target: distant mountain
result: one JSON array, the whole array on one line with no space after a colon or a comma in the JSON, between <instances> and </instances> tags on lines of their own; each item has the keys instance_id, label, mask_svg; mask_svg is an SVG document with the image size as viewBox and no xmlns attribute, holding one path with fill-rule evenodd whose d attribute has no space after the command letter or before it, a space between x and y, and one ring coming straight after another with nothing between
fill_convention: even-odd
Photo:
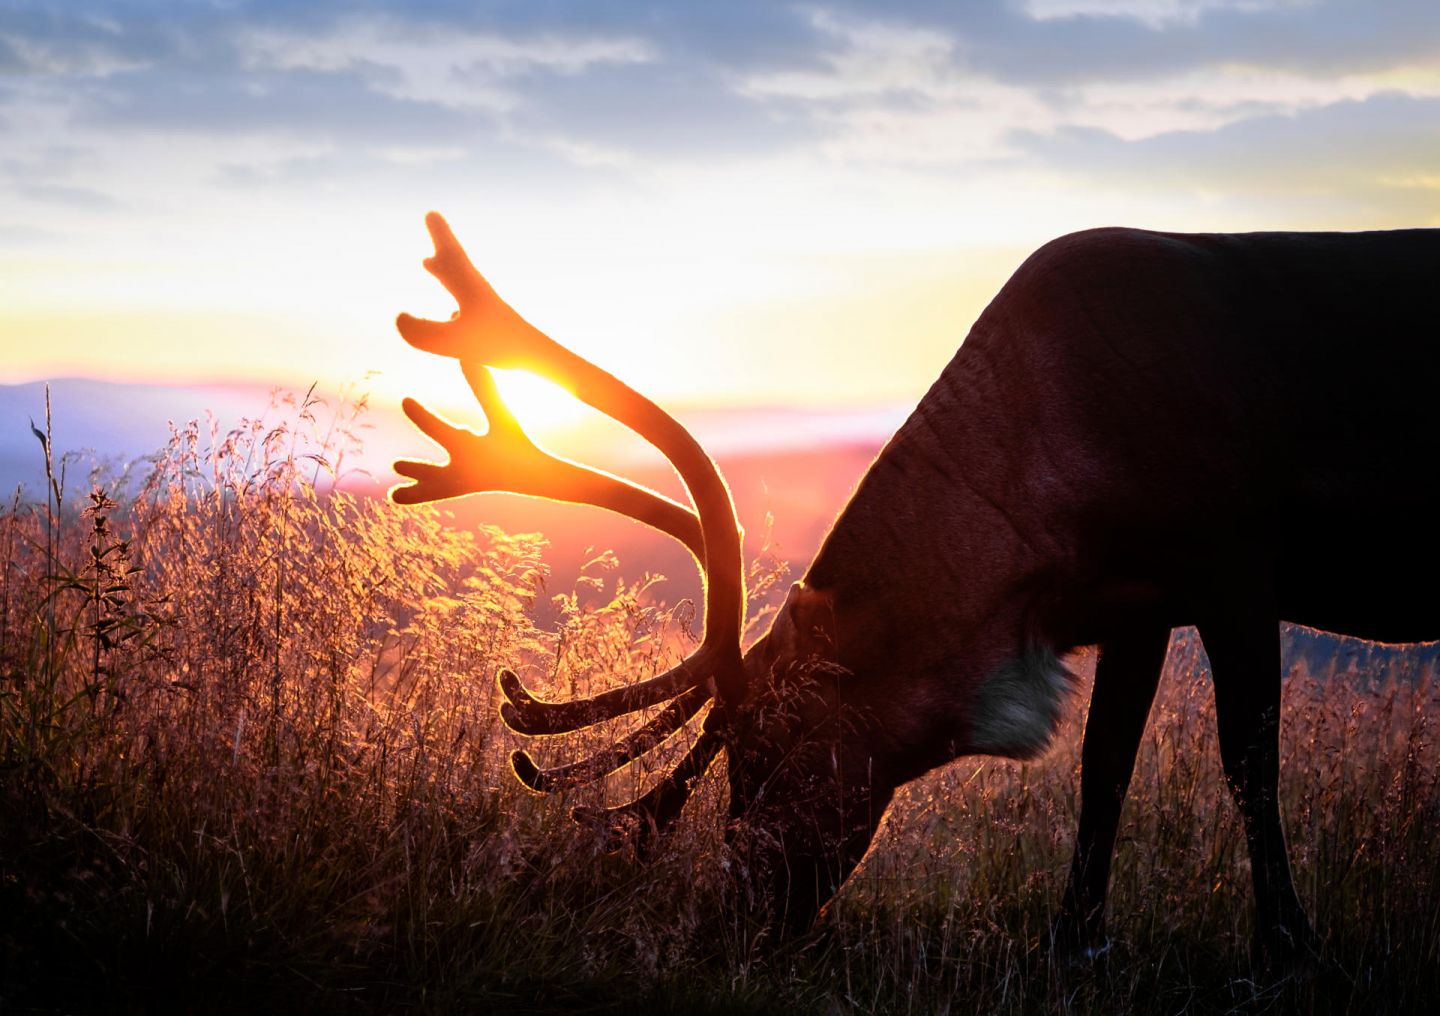
<instances>
[{"instance_id":1,"label":"distant mountain","mask_svg":"<svg viewBox=\"0 0 1440 1016\"><path fill-rule=\"evenodd\" d=\"M269 389L256 385L179 387L155 384L124 384L89 379L65 378L49 381L55 454L82 453L80 467L88 472L88 463L96 459L116 463L138 460L164 446L169 439L171 422L181 427L191 420L205 421L208 410L227 429L246 417L259 416L269 403ZM21 484L36 498L42 495L44 483L43 447L31 429L45 430L45 381L12 385L0 385L0 491L7 497Z\"/></svg>"},{"instance_id":2,"label":"distant mountain","mask_svg":"<svg viewBox=\"0 0 1440 1016\"><path fill-rule=\"evenodd\" d=\"M153 453L168 441L171 427L213 416L222 434L245 418L285 419L285 411L270 409L272 389L259 384L191 386L117 383L90 379L64 378L50 381L55 454L90 452L97 459L113 462L132 461ZM711 453L720 458L747 458L839 447L877 449L907 416L908 406L850 410L735 409L689 408L678 414ZM43 482L43 454L31 426L44 430L46 381L0 386L0 491L10 492L20 483L38 494ZM438 452L406 421L395 403L372 400L365 418L363 464L382 487L397 480L388 467L396 457L432 457ZM568 456L605 463L610 468L629 470L655 458L638 440L628 440L615 429L576 429L538 436ZM478 418L456 421L479 427ZM331 407L335 396L322 392Z\"/></svg>"}]
</instances>

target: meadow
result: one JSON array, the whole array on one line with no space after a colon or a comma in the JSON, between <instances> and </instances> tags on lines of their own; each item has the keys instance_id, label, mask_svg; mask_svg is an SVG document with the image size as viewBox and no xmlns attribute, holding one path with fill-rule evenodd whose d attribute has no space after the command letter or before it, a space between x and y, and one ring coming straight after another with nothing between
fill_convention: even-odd
<instances>
[{"instance_id":1,"label":"meadow","mask_svg":"<svg viewBox=\"0 0 1440 1016\"><path fill-rule=\"evenodd\" d=\"M1286 682L1281 793L1298 885L1323 942L1321 968L1277 983L1250 969L1251 882L1238 816L1221 781L1209 678L1193 632L1174 642L1123 820L1109 913L1115 948L1092 968L1052 965L1046 935L1059 903L1076 820L1079 752L1091 659L1077 658L1078 686L1053 749L1036 763L966 757L903 789L864 865L810 935L778 943L728 901L723 778L712 772L655 858L603 853L598 835L568 818L575 803L621 802L657 776L675 746L614 775L606 785L542 800L512 778L507 755L522 743L499 724L494 673L510 665L548 694L567 695L655 673L694 643L693 606L661 602L652 579L599 552L572 589L549 588L543 537L458 527L439 507L402 508L335 489L353 451L356 415L302 399L283 426L256 420L226 434L192 423L129 474L66 472L48 446L50 497L11 498L0 516L0 1011L616 1012L987 1013L1421 1012L1440 994L1440 687L1419 667L1372 675L1298 666ZM575 758L619 732L613 724L539 748L543 760ZM779 582L783 564L757 561L752 585ZM538 627L537 603L558 620Z\"/></svg>"}]
</instances>

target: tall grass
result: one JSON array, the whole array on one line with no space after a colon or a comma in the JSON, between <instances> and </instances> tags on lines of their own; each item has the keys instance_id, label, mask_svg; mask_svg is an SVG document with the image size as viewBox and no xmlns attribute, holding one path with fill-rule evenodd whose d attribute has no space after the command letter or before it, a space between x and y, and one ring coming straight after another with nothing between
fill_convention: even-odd
<instances>
[{"instance_id":1,"label":"tall grass","mask_svg":"<svg viewBox=\"0 0 1440 1016\"><path fill-rule=\"evenodd\" d=\"M545 801L527 794L509 774L507 754L520 743L498 724L493 677L498 666L522 667L533 684L566 695L649 674L671 663L690 641L688 607L656 604L646 577L623 583L603 555L579 590L562 591L560 627L538 631L528 610L547 590L541 538L457 530L434 508L399 508L335 490L351 430L305 399L282 427L257 421L230 432L181 427L138 484L65 493L54 483L45 506L11 500L0 521L0 1011L29 1006L77 1011L299 1009L366 1012L612 1010L643 1004L657 1011L998 1012L1416 1011L1440 992L1440 773L1435 688L1429 678L1366 683L1296 672L1287 683L1283 798L1298 881L1324 942L1325 969L1278 986L1249 979L1250 878L1237 816L1220 780L1211 694L1194 635L1177 641L1138 765L1118 848L1111 913L1117 949L1095 970L1057 970L1045 950L1074 832L1083 686L1055 748L1036 764L965 758L903 789L869 858L812 935L778 945L726 905L722 780L711 776L655 860L604 854L594 834L568 820L572 803L623 799L654 778L664 760L639 762L600 787ZM540 750L546 758L570 758L613 737L621 723Z\"/></svg>"}]
</instances>

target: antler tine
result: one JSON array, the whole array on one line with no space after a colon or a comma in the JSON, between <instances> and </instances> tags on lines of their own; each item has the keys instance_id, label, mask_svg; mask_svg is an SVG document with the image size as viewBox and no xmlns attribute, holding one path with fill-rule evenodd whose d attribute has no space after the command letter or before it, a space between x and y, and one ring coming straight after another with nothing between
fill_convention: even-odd
<instances>
[{"instance_id":1,"label":"antler tine","mask_svg":"<svg viewBox=\"0 0 1440 1016\"><path fill-rule=\"evenodd\" d=\"M704 547L698 518L687 508L651 490L612 475L549 454L531 441L499 394L489 369L476 363L464 363L463 371L489 425L484 436L453 426L413 399L403 400L402 407L408 418L423 432L448 452L450 461L444 464L409 460L395 462L395 472L416 482L391 489L391 499L400 504L416 504L487 491L502 491L597 506L640 521L670 535L685 545L702 562Z\"/></svg>"},{"instance_id":2,"label":"antler tine","mask_svg":"<svg viewBox=\"0 0 1440 1016\"><path fill-rule=\"evenodd\" d=\"M742 699L745 693L740 641L745 605L741 534L729 492L716 467L692 435L670 415L607 372L548 338L505 303L474 267L442 217L432 211L426 220L436 251L424 264L455 298L460 308L448 322L427 321L403 314L396 319L401 336L419 349L461 360L482 407L495 423L488 446L475 447L482 440L444 424L417 404L407 402L406 411L417 424L453 454L449 467L402 462L396 468L415 479L418 492L408 495L417 499L446 488L478 451L491 454L509 470L535 465L538 452L503 406L482 366L527 368L560 384L592 407L630 428L657 448L677 470L696 507L700 540L687 542L701 565L705 586L705 634L700 648L678 667L645 682L573 702L548 703L533 696L511 671L502 671L498 680L507 700L500 708L504 721L519 732L537 734L570 730L679 696L662 714L605 752L573 764L541 772L523 751L513 757L516 774L534 789L557 788L595 779L641 754L687 723L714 691L720 700L712 721ZM609 823L612 832L629 817L641 819L641 844L672 821L725 742L709 723L679 765L645 796L627 806L589 815L589 820ZM674 515L680 506L614 478L595 489L595 471L567 463L579 473L561 469L571 483L562 499L598 503L646 521L658 515L666 532L685 531L694 517ZM556 461L547 456L543 461L552 485L537 485L529 475L504 487L554 497Z\"/></svg>"},{"instance_id":3,"label":"antler tine","mask_svg":"<svg viewBox=\"0 0 1440 1016\"><path fill-rule=\"evenodd\" d=\"M715 467L693 436L663 410L604 370L551 340L507 305L474 267L443 218L433 211L425 218L437 252L424 264L456 298L460 310L447 322L427 321L402 313L396 324L405 340L422 350L497 367L521 367L555 380L592 407L624 424L657 447L676 468L696 505L703 539L706 580L706 621L701 653L714 677L722 699L733 702L744 696L743 671L740 665L740 638L744 609L744 577L740 532L728 490Z\"/></svg>"},{"instance_id":4,"label":"antler tine","mask_svg":"<svg viewBox=\"0 0 1440 1016\"><path fill-rule=\"evenodd\" d=\"M484 365L472 362L461 362L462 374L479 404L491 430L503 433L518 433L525 436L518 419L501 396L492 372Z\"/></svg>"},{"instance_id":5,"label":"antler tine","mask_svg":"<svg viewBox=\"0 0 1440 1016\"><path fill-rule=\"evenodd\" d=\"M561 702L552 702L536 698L523 684L513 671L504 668L499 672L498 683L507 701L501 703L501 718L512 731L530 736L558 734L575 730L660 703L692 689L703 688L708 695L713 693L707 683L703 646L701 651L670 670L644 681L603 692L591 697Z\"/></svg>"},{"instance_id":6,"label":"antler tine","mask_svg":"<svg viewBox=\"0 0 1440 1016\"><path fill-rule=\"evenodd\" d=\"M518 778L531 789L541 793L551 793L595 781L635 760L660 744L688 723L710 698L710 691L702 686L690 690L677 698L653 720L603 751L580 761L548 769L539 769L527 752L520 750L512 753L511 764Z\"/></svg>"},{"instance_id":7,"label":"antler tine","mask_svg":"<svg viewBox=\"0 0 1440 1016\"><path fill-rule=\"evenodd\" d=\"M723 736L707 729L699 736L677 767L643 796L626 805L604 809L577 807L571 813L576 820L593 827L603 828L608 834L607 851L618 850L628 836L626 826L633 820L638 820L637 845L642 854L646 851L653 836L662 832L679 814L698 781L705 773L723 745Z\"/></svg>"}]
</instances>

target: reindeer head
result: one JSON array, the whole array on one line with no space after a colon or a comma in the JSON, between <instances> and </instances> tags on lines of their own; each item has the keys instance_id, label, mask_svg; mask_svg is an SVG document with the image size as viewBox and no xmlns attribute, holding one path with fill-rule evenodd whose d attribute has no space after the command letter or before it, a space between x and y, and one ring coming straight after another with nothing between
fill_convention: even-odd
<instances>
[{"instance_id":1,"label":"reindeer head","mask_svg":"<svg viewBox=\"0 0 1440 1016\"><path fill-rule=\"evenodd\" d=\"M824 591L796 582L767 632L743 658L748 696L731 717L727 741L730 820L726 835L745 878L743 886L753 902L790 930L804 930L864 855L896 785L888 765L876 752L881 741L876 704L867 700L864 678L841 666L832 596Z\"/></svg>"},{"instance_id":2,"label":"reindeer head","mask_svg":"<svg viewBox=\"0 0 1440 1016\"><path fill-rule=\"evenodd\" d=\"M526 736L564 733L669 701L654 718L597 755L543 770L522 750L511 758L516 774L529 788L543 794L595 781L639 758L684 728L714 700L689 751L674 769L635 802L604 810L577 809L577 818L605 827L617 847L632 830L643 846L676 818L695 784L722 750L728 755L731 820L726 834L735 851L743 895L792 927L804 927L860 859L896 783L875 758L872 710L846 688L853 676L839 667L831 601L823 591L796 584L768 633L742 657L740 639L745 603L741 536L728 490L714 464L688 431L651 401L538 331L501 300L469 260L443 218L432 212L426 219L437 253L424 264L458 301L459 311L444 323L401 315L396 324L406 341L423 350L458 359L490 425L484 436L453 427L408 398L403 406L411 421L449 452L449 463L398 462L395 470L415 481L390 492L396 503L419 503L483 491L506 491L603 507L645 522L687 545L706 579L704 638L698 650L674 669L640 682L571 702L538 699L509 669L500 672L501 716L510 728ZM620 478L553 457L530 441L498 396L488 367L522 367L549 378L650 441L673 463L690 493L695 511Z\"/></svg>"}]
</instances>

